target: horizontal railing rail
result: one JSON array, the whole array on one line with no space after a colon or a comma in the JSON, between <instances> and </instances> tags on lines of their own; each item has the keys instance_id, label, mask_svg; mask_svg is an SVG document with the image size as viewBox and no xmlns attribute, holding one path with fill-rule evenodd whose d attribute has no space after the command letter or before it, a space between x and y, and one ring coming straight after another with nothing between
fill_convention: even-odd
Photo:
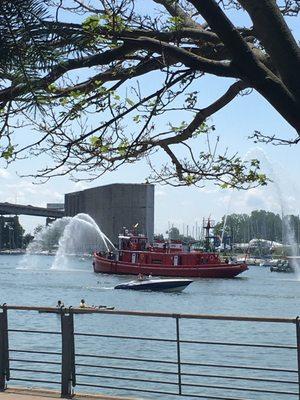
<instances>
[{"instance_id":1,"label":"horizontal railing rail","mask_svg":"<svg viewBox=\"0 0 300 400\"><path fill-rule=\"evenodd\" d=\"M75 388L87 388L121 394L142 393L161 397L170 396L223 400L252 400L251 395L255 395L259 399L281 399L300 398L300 326L298 317L290 318L190 314L101 309L34 307L3 304L0 308L0 390L5 390L9 382L54 386L59 385L62 397L72 397ZM154 318L161 324L163 319L169 324L168 320L175 320L175 325L170 324L170 336L159 335L157 330L145 333L121 334L117 332L105 332L77 330L74 321L80 321L83 314L98 316L100 322L103 315L113 318L125 317ZM238 323L295 325L296 329L287 332L294 343L288 343L285 336L272 338L272 341L238 340L229 337L225 330L222 338L222 329L211 329L208 337L203 337L203 327L212 322L219 328L228 323L234 323L239 327ZM16 325L12 327L7 315L14 311L39 312L39 322L34 328L19 326L17 315L13 320ZM46 315L59 317L60 330L47 329L47 323L43 327L41 323ZM202 324L201 336L195 327L194 338L186 337L190 327L198 321L207 321L206 325ZM93 351L83 351L87 343L95 344ZM183 330L184 320L188 323L189 329ZM120 354L116 351L124 348L128 353ZM14 341L13 347L8 345L13 337ZM274 364L274 359L279 360L278 364ZM46 338L40 341L35 337ZM48 346L50 338L52 347ZM273 353L277 356L270 358ZM238 354L242 354L241 361Z\"/></svg>"},{"instance_id":2,"label":"horizontal railing rail","mask_svg":"<svg viewBox=\"0 0 300 400\"><path fill-rule=\"evenodd\" d=\"M71 312L74 314L109 314L129 316L143 316L147 317L170 318L193 319L219 320L226 321L262 322L271 323L292 323L296 324L298 317L294 318L289 318L246 316L211 315L203 314L174 313L158 312L137 311L121 310L113 310L104 308L90 307L85 308L65 307L60 308L54 307L29 306L9 305L3 304L5 305L0 305L0 309L24 311L32 311L55 313L65 313L67 314Z\"/></svg>"}]
</instances>

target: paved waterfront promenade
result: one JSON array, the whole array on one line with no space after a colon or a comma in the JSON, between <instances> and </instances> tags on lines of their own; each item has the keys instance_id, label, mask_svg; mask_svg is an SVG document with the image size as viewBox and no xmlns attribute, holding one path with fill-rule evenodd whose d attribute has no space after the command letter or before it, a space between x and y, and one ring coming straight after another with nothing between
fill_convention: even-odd
<instances>
[{"instance_id":1,"label":"paved waterfront promenade","mask_svg":"<svg viewBox=\"0 0 300 400\"><path fill-rule=\"evenodd\" d=\"M56 399L61 398L60 393L52 391L31 390L27 389L8 389L4 392L0 392L0 400L45 400ZM78 394L71 398L74 400L137 400L137 398L129 397L117 397L113 396L101 395Z\"/></svg>"}]
</instances>

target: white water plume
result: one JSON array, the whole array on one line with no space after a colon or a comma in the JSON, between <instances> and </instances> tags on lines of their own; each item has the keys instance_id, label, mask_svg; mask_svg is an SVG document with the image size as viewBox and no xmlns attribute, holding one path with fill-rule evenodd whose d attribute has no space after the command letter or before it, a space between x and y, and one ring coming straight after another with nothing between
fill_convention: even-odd
<instances>
[{"instance_id":1,"label":"white water plume","mask_svg":"<svg viewBox=\"0 0 300 400\"><path fill-rule=\"evenodd\" d=\"M268 176L271 180L266 187L254 190L261 190L261 193L266 193L266 198L271 194L269 198L276 201L269 205L270 209L277 206L281 215L282 221L282 235L283 243L287 245L289 248L293 257L298 255L298 244L296 240L290 214L293 214L291 199L289 195L292 185L287 185L287 178L286 173L279 173L280 168L272 162L261 148L254 148L246 153L242 161L248 161L252 159L259 159L262 171L266 171ZM235 201L240 202L242 199L237 191L232 190L229 196L227 212L224 218L224 221L222 233L222 243L224 239L224 234L226 227L228 213L234 208L231 204ZM300 278L299 267L296 262L292 264ZM247 193L251 194L251 188Z\"/></svg>"},{"instance_id":2,"label":"white water plume","mask_svg":"<svg viewBox=\"0 0 300 400\"><path fill-rule=\"evenodd\" d=\"M264 168L268 170L268 175L272 182L268 183L266 188L271 189L275 189L275 193L279 203L281 215L282 223L282 240L283 244L289 247L291 255L294 258L291 262L297 274L298 280L300 277L300 273L298 264L295 260L295 258L298 254L298 247L299 245L296 240L294 230L291 219L290 214L292 214L292 209L286 187L287 187L286 182L287 179L286 174L279 174L279 167L275 171L275 166L273 162L272 162L261 148L256 148L246 153L245 159L256 158L265 163ZM284 175L284 182L281 177ZM290 189L290 184L288 188Z\"/></svg>"},{"instance_id":3,"label":"white water plume","mask_svg":"<svg viewBox=\"0 0 300 400\"><path fill-rule=\"evenodd\" d=\"M73 217L64 217L55 221L51 224L42 228L35 237L28 247L20 265L21 268L36 268L40 266L36 263L40 263L40 258L34 258L35 255L47 254L56 252L54 261L51 268L59 270L67 268L72 256L91 255L93 251L103 250L107 251L111 248L115 248L113 244L101 230L94 220L89 215L81 213Z\"/></svg>"},{"instance_id":4,"label":"white water plume","mask_svg":"<svg viewBox=\"0 0 300 400\"><path fill-rule=\"evenodd\" d=\"M227 223L228 211L227 212L224 217L224 220L222 230L220 244L220 250L222 246L223 243L225 249L226 244L224 243L224 239L225 231Z\"/></svg>"},{"instance_id":5,"label":"white water plume","mask_svg":"<svg viewBox=\"0 0 300 400\"><path fill-rule=\"evenodd\" d=\"M68 256L84 254L90 254L96 250L109 250L109 245L114 247L112 243L101 230L93 219L89 215L81 213L72 218L66 227L59 241L59 246L51 269L67 269L68 260Z\"/></svg>"},{"instance_id":6,"label":"white water plume","mask_svg":"<svg viewBox=\"0 0 300 400\"><path fill-rule=\"evenodd\" d=\"M58 239L63 233L66 227L69 223L72 217L65 217L56 220L51 224L43 227L35 236L32 242L27 246L26 253L21 260L19 268L26 269L28 268L33 269L40 267L40 260L34 256L39 255L45 255L50 254L55 251L55 247L57 250L58 244Z\"/></svg>"}]
</instances>

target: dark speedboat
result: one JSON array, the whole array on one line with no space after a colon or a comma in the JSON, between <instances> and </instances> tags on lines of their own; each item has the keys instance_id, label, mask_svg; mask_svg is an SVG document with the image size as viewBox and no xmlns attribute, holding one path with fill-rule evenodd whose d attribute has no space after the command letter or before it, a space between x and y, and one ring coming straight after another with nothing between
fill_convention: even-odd
<instances>
[{"instance_id":1,"label":"dark speedboat","mask_svg":"<svg viewBox=\"0 0 300 400\"><path fill-rule=\"evenodd\" d=\"M114 289L134 290L147 291L153 291L174 292L179 292L185 289L185 288L194 281L187 279L144 279L142 280L135 280L125 283L117 285Z\"/></svg>"}]
</instances>

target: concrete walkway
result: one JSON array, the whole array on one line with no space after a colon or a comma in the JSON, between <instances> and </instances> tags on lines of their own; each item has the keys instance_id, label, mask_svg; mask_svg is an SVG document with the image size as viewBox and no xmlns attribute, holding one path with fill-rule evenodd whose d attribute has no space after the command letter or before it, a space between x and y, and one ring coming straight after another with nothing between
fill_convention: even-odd
<instances>
[{"instance_id":1,"label":"concrete walkway","mask_svg":"<svg viewBox=\"0 0 300 400\"><path fill-rule=\"evenodd\" d=\"M4 392L0 392L0 400L45 400L56 399L61 398L59 392L49 391L45 390L45 391L38 390L20 389L8 389ZM129 397L121 397L102 395L78 394L71 398L74 400L137 400L137 398Z\"/></svg>"}]
</instances>

